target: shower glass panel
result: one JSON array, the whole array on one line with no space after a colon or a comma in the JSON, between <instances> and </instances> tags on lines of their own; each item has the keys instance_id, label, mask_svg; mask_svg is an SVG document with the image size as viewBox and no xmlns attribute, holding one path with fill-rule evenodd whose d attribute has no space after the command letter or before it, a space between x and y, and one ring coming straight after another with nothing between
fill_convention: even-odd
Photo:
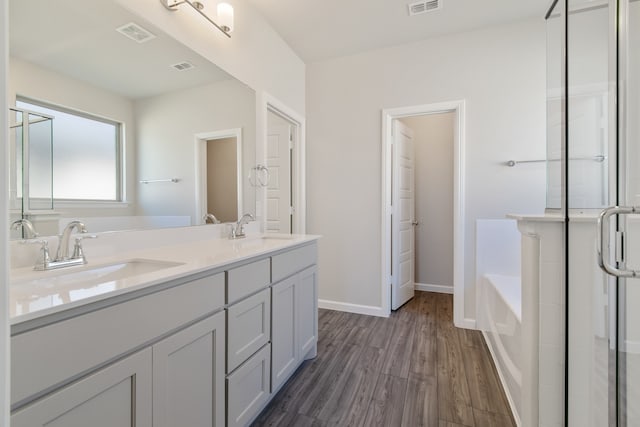
<instances>
[{"instance_id":1,"label":"shower glass panel","mask_svg":"<svg viewBox=\"0 0 640 427\"><path fill-rule=\"evenodd\" d=\"M9 113L9 127L10 131L9 136L9 207L11 214L11 220L21 218L22 214L22 167L23 129L22 125L23 119L23 112L11 109ZM15 219L14 214L18 216Z\"/></svg>"},{"instance_id":2,"label":"shower glass panel","mask_svg":"<svg viewBox=\"0 0 640 427\"><path fill-rule=\"evenodd\" d=\"M628 206L640 206L640 129L640 2L636 0L621 1L620 36L619 60L623 82L619 90L619 97L621 101L620 140L625 156L621 156L625 173L620 176L620 202ZM618 355L617 364L619 381L618 386L618 419L621 426L640 426L640 309L640 278L633 278L619 279L618 290ZM640 215L630 215L620 218L626 234L626 268L640 271Z\"/></svg>"},{"instance_id":3,"label":"shower glass panel","mask_svg":"<svg viewBox=\"0 0 640 427\"><path fill-rule=\"evenodd\" d=\"M53 121L49 118L33 113L28 113L29 122L28 129L29 167L28 171L29 177L29 190L26 211L43 210L49 210L53 209L53 176L52 127Z\"/></svg>"},{"instance_id":4,"label":"shower glass panel","mask_svg":"<svg viewBox=\"0 0 640 427\"><path fill-rule=\"evenodd\" d=\"M567 53L568 92L567 107L568 147L569 159L568 164L569 208L578 210L601 209L608 205L609 184L610 118L609 104L611 95L608 65L609 53L609 9L606 3L583 0L568 0ZM564 51L562 47L564 24L557 7L547 17L547 209L560 209L562 193L562 112L562 63Z\"/></svg>"},{"instance_id":5,"label":"shower glass panel","mask_svg":"<svg viewBox=\"0 0 640 427\"><path fill-rule=\"evenodd\" d=\"M9 208L11 221L24 217L39 211L53 209L53 199L52 188L53 184L52 149L52 117L41 114L19 109L11 108L9 116L10 123L9 146ZM15 237L21 237L16 233Z\"/></svg>"},{"instance_id":6,"label":"shower glass panel","mask_svg":"<svg viewBox=\"0 0 640 427\"><path fill-rule=\"evenodd\" d=\"M547 209L560 209L562 205L562 164L560 160L562 152L562 89L564 80L562 67L563 51L562 47L563 35L563 23L557 2L555 7L550 10L546 20L546 36L547 74L546 78L547 84L547 113L546 120L547 136L546 143L547 157L546 168L547 180L546 205Z\"/></svg>"},{"instance_id":7,"label":"shower glass panel","mask_svg":"<svg viewBox=\"0 0 640 427\"><path fill-rule=\"evenodd\" d=\"M571 190L569 194L569 209L600 209L609 205L608 192L609 114L609 58L610 10L606 2L597 2L582 0L570 0L569 4L568 29L568 125L569 185Z\"/></svg>"},{"instance_id":8,"label":"shower glass panel","mask_svg":"<svg viewBox=\"0 0 640 427\"><path fill-rule=\"evenodd\" d=\"M615 394L615 312L616 280L599 269L596 257L596 213L605 207L615 203L610 197L609 182L616 183L609 176L609 170L615 170L616 119L615 114L615 27L615 4L604 1L568 0L566 36L567 56L567 103L565 113L565 121L567 128L567 149L565 163L568 173L567 198L569 222L568 226L568 294L567 298L568 312L568 426L582 427L615 425Z\"/></svg>"},{"instance_id":9,"label":"shower glass panel","mask_svg":"<svg viewBox=\"0 0 640 427\"><path fill-rule=\"evenodd\" d=\"M568 102L565 114L568 137L567 165L569 173L568 198L569 202L568 245L570 255L567 260L568 281L568 403L568 426L614 426L627 427L640 425L640 290L640 216L631 206L640 206L640 69L640 5L639 0L581 1L568 1L570 12L567 21L567 76ZM616 212L608 223L604 217L597 228L595 215L577 215L591 208L609 209L603 213ZM604 236L598 248L603 257L599 256L593 248L598 236ZM598 263L609 265L607 274L598 267Z\"/></svg>"}]
</instances>

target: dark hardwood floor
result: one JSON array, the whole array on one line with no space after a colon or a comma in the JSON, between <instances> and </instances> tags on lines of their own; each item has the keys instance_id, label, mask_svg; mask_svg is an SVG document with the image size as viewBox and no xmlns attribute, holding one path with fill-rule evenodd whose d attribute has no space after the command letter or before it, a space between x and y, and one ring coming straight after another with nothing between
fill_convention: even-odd
<instances>
[{"instance_id":1,"label":"dark hardwood floor","mask_svg":"<svg viewBox=\"0 0 640 427\"><path fill-rule=\"evenodd\" d=\"M416 292L416 297L387 319L320 309L318 352L317 359L305 362L275 397L253 425L262 426L429 426L447 427L470 426L515 426L507 402L492 361L480 332L461 329L452 326L452 295Z\"/></svg>"}]
</instances>

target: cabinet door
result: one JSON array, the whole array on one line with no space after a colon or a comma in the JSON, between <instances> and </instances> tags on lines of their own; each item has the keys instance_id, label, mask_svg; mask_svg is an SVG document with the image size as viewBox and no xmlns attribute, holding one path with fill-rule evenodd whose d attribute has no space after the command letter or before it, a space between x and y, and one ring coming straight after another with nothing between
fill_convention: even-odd
<instances>
[{"instance_id":1,"label":"cabinet door","mask_svg":"<svg viewBox=\"0 0 640 427\"><path fill-rule=\"evenodd\" d=\"M49 396L42 399L15 412L11 418L11 426L16 427L36 427L40 426L57 427L151 427L152 423L151 376L151 349L145 349L63 388Z\"/></svg>"},{"instance_id":2,"label":"cabinet door","mask_svg":"<svg viewBox=\"0 0 640 427\"><path fill-rule=\"evenodd\" d=\"M315 357L315 353L317 337L317 268L314 266L299 272L297 285L298 291L298 338L300 357L303 358ZM313 354L308 354L311 350Z\"/></svg>"},{"instance_id":3,"label":"cabinet door","mask_svg":"<svg viewBox=\"0 0 640 427\"><path fill-rule=\"evenodd\" d=\"M227 426L232 427L248 425L257 415L270 398L270 345L268 344L255 354L227 378L227 403L228 419Z\"/></svg>"},{"instance_id":4,"label":"cabinet door","mask_svg":"<svg viewBox=\"0 0 640 427\"><path fill-rule=\"evenodd\" d=\"M270 340L270 307L270 289L265 289L259 293L243 300L227 308L227 325L228 329L227 340L227 372L231 372L246 360L259 349Z\"/></svg>"},{"instance_id":5,"label":"cabinet door","mask_svg":"<svg viewBox=\"0 0 640 427\"><path fill-rule=\"evenodd\" d=\"M274 392L285 382L295 369L299 360L296 318L297 310L297 282L298 274L273 286L272 291L272 352L271 391Z\"/></svg>"},{"instance_id":6,"label":"cabinet door","mask_svg":"<svg viewBox=\"0 0 640 427\"><path fill-rule=\"evenodd\" d=\"M153 427L171 427L179 426L202 427L223 427L225 419L225 323L224 312L220 312L181 331L167 338L153 346Z\"/></svg>"}]
</instances>

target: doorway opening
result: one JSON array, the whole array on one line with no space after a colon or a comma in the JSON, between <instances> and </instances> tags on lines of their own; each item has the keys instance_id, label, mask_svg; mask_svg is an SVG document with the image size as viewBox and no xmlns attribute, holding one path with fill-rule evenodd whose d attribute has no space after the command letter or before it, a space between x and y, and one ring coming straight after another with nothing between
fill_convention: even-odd
<instances>
[{"instance_id":1,"label":"doorway opening","mask_svg":"<svg viewBox=\"0 0 640 427\"><path fill-rule=\"evenodd\" d=\"M258 146L257 159L261 159L268 173L266 185L261 185L256 209L257 215L262 222L263 231L292 234L302 234L306 233L305 158L305 118L282 102L267 93L262 92L259 102L262 113L258 115L258 127L262 130L264 143Z\"/></svg>"},{"instance_id":2,"label":"doorway opening","mask_svg":"<svg viewBox=\"0 0 640 427\"><path fill-rule=\"evenodd\" d=\"M292 120L272 109L268 109L267 118L266 164L269 178L266 188L266 202L265 231L270 232L289 234L293 233L295 213L295 182L294 178L295 168L294 160L297 147L295 130L296 124Z\"/></svg>"},{"instance_id":3,"label":"doorway opening","mask_svg":"<svg viewBox=\"0 0 640 427\"><path fill-rule=\"evenodd\" d=\"M382 114L383 134L382 166L383 170L382 225L382 256L383 264L381 286L383 311L387 314L411 298L415 284L415 230L419 228L427 229L426 221L431 221L430 226L439 218L421 218L415 216L415 180L413 176L415 165L409 156L413 158L415 131L409 128L429 122L440 122L441 127L449 123L452 143L447 165L451 177L448 182L431 183L442 199L449 197L451 210L440 210L439 215L449 216L451 234L449 234L453 256L448 278L442 276L437 280L430 280L419 269L418 276L423 283L417 289L435 291L451 291L451 283L454 296L454 323L458 326L472 327L464 318L464 184L464 100L441 103L383 110ZM435 248L434 254L440 249L443 255L448 248ZM428 261L438 263L437 257ZM424 129L418 129L421 138ZM424 183L420 183L418 188L423 188ZM418 251L424 245L421 241ZM446 267L437 274L443 274ZM441 227L442 232L448 227ZM442 283L429 283L435 281Z\"/></svg>"},{"instance_id":4,"label":"doorway opening","mask_svg":"<svg viewBox=\"0 0 640 427\"><path fill-rule=\"evenodd\" d=\"M207 222L206 215L211 213L219 222L236 222L243 213L243 190L242 135L241 128L209 132L195 135L196 152L196 193L195 224L203 224Z\"/></svg>"}]
</instances>

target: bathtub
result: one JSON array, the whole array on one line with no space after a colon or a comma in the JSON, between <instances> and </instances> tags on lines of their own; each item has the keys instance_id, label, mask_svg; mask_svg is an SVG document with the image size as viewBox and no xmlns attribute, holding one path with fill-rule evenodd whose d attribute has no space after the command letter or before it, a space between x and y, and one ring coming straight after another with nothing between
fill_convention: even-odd
<instances>
[{"instance_id":1,"label":"bathtub","mask_svg":"<svg viewBox=\"0 0 640 427\"><path fill-rule=\"evenodd\" d=\"M523 409L523 360L522 305L521 266L521 237L516 221L507 219L482 219L476 221L476 274L477 296L476 302L477 326L482 332L499 375L517 425L521 425Z\"/></svg>"},{"instance_id":2,"label":"bathtub","mask_svg":"<svg viewBox=\"0 0 640 427\"><path fill-rule=\"evenodd\" d=\"M515 419L517 425L521 425L520 421L522 412L522 347L521 282L520 277L495 274L488 274L482 277L480 286L481 304L484 307L480 314L482 318L482 332L493 359Z\"/></svg>"}]
</instances>

